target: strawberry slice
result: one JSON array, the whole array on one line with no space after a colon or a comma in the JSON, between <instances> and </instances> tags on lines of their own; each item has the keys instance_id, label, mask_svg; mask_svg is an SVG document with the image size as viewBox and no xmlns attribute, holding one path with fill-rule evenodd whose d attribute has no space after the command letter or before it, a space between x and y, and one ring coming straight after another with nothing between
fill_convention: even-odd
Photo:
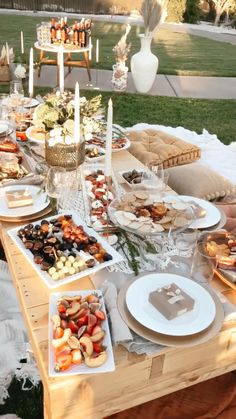
<instances>
[{"instance_id":1,"label":"strawberry slice","mask_svg":"<svg viewBox=\"0 0 236 419\"><path fill-rule=\"evenodd\" d=\"M104 349L104 348L102 344L98 342L94 342L93 344L93 348L94 352L98 354L102 352Z\"/></svg>"},{"instance_id":2,"label":"strawberry slice","mask_svg":"<svg viewBox=\"0 0 236 419\"><path fill-rule=\"evenodd\" d=\"M98 319L102 321L103 320L105 320L106 316L105 312L101 310L95 310L95 313L94 313L97 318Z\"/></svg>"},{"instance_id":3,"label":"strawberry slice","mask_svg":"<svg viewBox=\"0 0 236 419\"><path fill-rule=\"evenodd\" d=\"M74 321L72 320L67 323L67 328L70 328L72 332L73 333L77 333L79 328L78 327Z\"/></svg>"},{"instance_id":4,"label":"strawberry slice","mask_svg":"<svg viewBox=\"0 0 236 419\"><path fill-rule=\"evenodd\" d=\"M79 320L77 322L77 326L80 327L88 324L88 315L86 315L84 316L79 318Z\"/></svg>"},{"instance_id":5,"label":"strawberry slice","mask_svg":"<svg viewBox=\"0 0 236 419\"><path fill-rule=\"evenodd\" d=\"M66 308L63 304L59 304L57 308L58 312L61 314L66 312Z\"/></svg>"}]
</instances>

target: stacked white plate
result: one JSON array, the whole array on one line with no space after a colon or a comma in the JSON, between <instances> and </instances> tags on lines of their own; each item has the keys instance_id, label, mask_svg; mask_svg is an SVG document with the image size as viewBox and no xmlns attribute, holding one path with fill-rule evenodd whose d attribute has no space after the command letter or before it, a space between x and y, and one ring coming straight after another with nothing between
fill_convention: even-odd
<instances>
[{"instance_id":1,"label":"stacked white plate","mask_svg":"<svg viewBox=\"0 0 236 419\"><path fill-rule=\"evenodd\" d=\"M214 292L205 288L188 278L173 274L165 273L153 273L147 275L141 276L135 280L129 281L120 292L118 299L118 306L120 313L124 320L130 328L141 336L151 341L168 346L192 346L204 342L214 336L220 330L224 317L224 312L220 301ZM149 301L149 294L154 291L172 283L174 283L186 293L195 300L194 309L171 320L164 317Z\"/></svg>"}]
</instances>

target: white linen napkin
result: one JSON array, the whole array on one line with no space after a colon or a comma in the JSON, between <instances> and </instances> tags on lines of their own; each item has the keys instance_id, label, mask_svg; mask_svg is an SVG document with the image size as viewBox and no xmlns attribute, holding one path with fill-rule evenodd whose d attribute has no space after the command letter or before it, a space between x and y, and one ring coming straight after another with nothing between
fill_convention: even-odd
<instances>
[{"instance_id":1,"label":"white linen napkin","mask_svg":"<svg viewBox=\"0 0 236 419\"><path fill-rule=\"evenodd\" d=\"M112 338L113 344L117 345L120 344L126 348L130 352L134 352L138 354L145 354L150 355L156 353L164 347L153 343L141 337L129 329L128 327L121 317L117 307L117 290L115 285L111 282L106 281L101 288L103 292L105 303L110 316Z\"/></svg>"},{"instance_id":2,"label":"white linen napkin","mask_svg":"<svg viewBox=\"0 0 236 419\"><path fill-rule=\"evenodd\" d=\"M121 343L132 341L133 339L132 335L128 327L121 317L117 307L117 290L115 285L111 282L107 282L103 285L102 289L106 306L109 313L111 323L112 331L112 337L114 345Z\"/></svg>"}]
</instances>

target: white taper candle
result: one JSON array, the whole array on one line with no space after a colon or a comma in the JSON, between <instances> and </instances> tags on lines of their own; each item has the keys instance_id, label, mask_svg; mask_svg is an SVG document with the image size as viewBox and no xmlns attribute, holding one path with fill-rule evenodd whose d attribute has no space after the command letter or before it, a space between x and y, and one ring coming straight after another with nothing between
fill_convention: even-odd
<instances>
[{"instance_id":1,"label":"white taper candle","mask_svg":"<svg viewBox=\"0 0 236 419\"><path fill-rule=\"evenodd\" d=\"M23 31L21 31L21 53L24 54L24 38Z\"/></svg>"},{"instance_id":2,"label":"white taper candle","mask_svg":"<svg viewBox=\"0 0 236 419\"><path fill-rule=\"evenodd\" d=\"M76 82L75 89L75 97L74 99L75 103L74 122L74 139L76 143L79 143L80 141L80 95L79 84L80 83Z\"/></svg>"},{"instance_id":3,"label":"white taper candle","mask_svg":"<svg viewBox=\"0 0 236 419\"><path fill-rule=\"evenodd\" d=\"M97 39L96 42L96 63L100 62L99 61L99 39Z\"/></svg>"},{"instance_id":4,"label":"white taper candle","mask_svg":"<svg viewBox=\"0 0 236 419\"><path fill-rule=\"evenodd\" d=\"M89 59L91 62L92 58L92 39L90 35L89 40Z\"/></svg>"},{"instance_id":5,"label":"white taper candle","mask_svg":"<svg viewBox=\"0 0 236 419\"><path fill-rule=\"evenodd\" d=\"M107 122L106 144L105 161L105 175L106 177L110 177L112 172L112 134L113 114L113 106L111 98L110 98L108 102Z\"/></svg>"},{"instance_id":6,"label":"white taper candle","mask_svg":"<svg viewBox=\"0 0 236 419\"><path fill-rule=\"evenodd\" d=\"M29 65L29 87L28 85L29 95L31 97L33 97L33 84L34 86L33 71L34 64L33 57L33 48L30 48Z\"/></svg>"}]
</instances>

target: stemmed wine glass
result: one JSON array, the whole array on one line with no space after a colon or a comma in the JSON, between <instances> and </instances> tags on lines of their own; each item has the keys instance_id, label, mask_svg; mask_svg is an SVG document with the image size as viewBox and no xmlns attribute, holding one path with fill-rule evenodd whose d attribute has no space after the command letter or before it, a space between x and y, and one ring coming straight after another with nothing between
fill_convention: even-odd
<instances>
[{"instance_id":1,"label":"stemmed wine glass","mask_svg":"<svg viewBox=\"0 0 236 419\"><path fill-rule=\"evenodd\" d=\"M59 212L60 208L60 203L62 196L63 190L66 189L65 180L66 173L66 169L62 167L50 167L47 174L46 181L46 192L49 197L52 198L56 199L56 204L57 212Z\"/></svg>"}]
</instances>

